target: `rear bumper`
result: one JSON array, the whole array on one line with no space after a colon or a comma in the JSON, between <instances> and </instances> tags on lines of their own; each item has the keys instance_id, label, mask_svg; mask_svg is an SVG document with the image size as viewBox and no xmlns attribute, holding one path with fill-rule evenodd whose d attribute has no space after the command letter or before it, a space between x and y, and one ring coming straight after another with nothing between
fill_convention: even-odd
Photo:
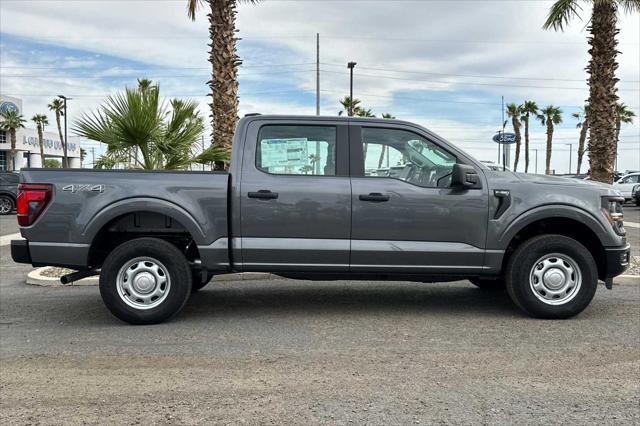
<instances>
[{"instance_id":1,"label":"rear bumper","mask_svg":"<svg viewBox=\"0 0 640 426\"><path fill-rule=\"evenodd\" d=\"M62 243L42 242L30 242L27 240L11 240L11 254L14 262L31 264L34 266L52 266L65 267L71 269L81 270L87 268L87 260L89 249L89 244Z\"/></svg>"},{"instance_id":2,"label":"rear bumper","mask_svg":"<svg viewBox=\"0 0 640 426\"><path fill-rule=\"evenodd\" d=\"M613 248L607 248L605 252L606 253L605 278L613 278L623 273L628 268L630 261L630 245L627 244L625 247Z\"/></svg>"},{"instance_id":3,"label":"rear bumper","mask_svg":"<svg viewBox=\"0 0 640 426\"><path fill-rule=\"evenodd\" d=\"M19 263L25 263L30 264L32 263L29 249L28 240L11 240L11 255L14 262Z\"/></svg>"}]
</instances>

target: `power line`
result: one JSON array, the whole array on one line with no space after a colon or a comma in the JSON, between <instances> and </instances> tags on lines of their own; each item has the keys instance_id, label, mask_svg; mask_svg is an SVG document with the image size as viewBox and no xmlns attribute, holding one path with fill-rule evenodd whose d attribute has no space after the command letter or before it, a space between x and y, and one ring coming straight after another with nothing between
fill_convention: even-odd
<instances>
[{"instance_id":1,"label":"power line","mask_svg":"<svg viewBox=\"0 0 640 426\"><path fill-rule=\"evenodd\" d=\"M557 81L572 82L585 82L587 79L564 79L540 77L506 76L484 75L477 75L446 73L441 73L421 71L415 71L373 67L359 66L360 69L381 71L397 73L405 73L425 75L456 76L455 77L481 78L494 79L523 80ZM640 80L619 80L619 82L634 83L640 83ZM343 67L343 64L325 63L321 63L321 64L330 66Z\"/></svg>"}]
</instances>

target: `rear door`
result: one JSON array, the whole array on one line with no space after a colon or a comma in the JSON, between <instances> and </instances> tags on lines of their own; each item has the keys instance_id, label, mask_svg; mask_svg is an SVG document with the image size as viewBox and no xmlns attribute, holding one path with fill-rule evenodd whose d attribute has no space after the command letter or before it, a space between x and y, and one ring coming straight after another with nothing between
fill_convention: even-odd
<instances>
[{"instance_id":1,"label":"rear door","mask_svg":"<svg viewBox=\"0 0 640 426\"><path fill-rule=\"evenodd\" d=\"M398 125L371 124L366 126L353 125L351 129L352 217L351 271L358 272L413 273L432 274L457 272L472 273L483 269L487 227L488 201L486 182L481 189L459 189L450 187L452 167L457 162L465 162L463 158L428 134Z\"/></svg>"},{"instance_id":2,"label":"rear door","mask_svg":"<svg viewBox=\"0 0 640 426\"><path fill-rule=\"evenodd\" d=\"M346 272L349 266L351 220L351 188L348 159L348 126L346 122L326 120L301 120L296 122L264 119L251 121L247 130L242 163L242 175L240 183L240 241L234 240L235 253L240 249L242 259L236 259L236 266L245 271L323 271Z\"/></svg>"}]
</instances>

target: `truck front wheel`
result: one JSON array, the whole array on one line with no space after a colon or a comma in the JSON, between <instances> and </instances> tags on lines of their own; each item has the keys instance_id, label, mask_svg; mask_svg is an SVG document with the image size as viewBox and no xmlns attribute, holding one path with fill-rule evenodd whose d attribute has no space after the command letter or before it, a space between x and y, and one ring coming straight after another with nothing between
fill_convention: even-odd
<instances>
[{"instance_id":1,"label":"truck front wheel","mask_svg":"<svg viewBox=\"0 0 640 426\"><path fill-rule=\"evenodd\" d=\"M571 317L583 311L593 299L597 288L598 276L595 260L588 250L576 240L560 235L541 235L526 241L517 248L509 260L505 274L507 291L516 305L533 317L551 319L562 319Z\"/></svg>"},{"instance_id":2,"label":"truck front wheel","mask_svg":"<svg viewBox=\"0 0 640 426\"><path fill-rule=\"evenodd\" d=\"M123 321L133 324L155 324L166 320L179 312L183 307L191 293L192 277L190 267L183 253L167 241L154 238L138 238L119 245L107 257L102 266L100 278L100 291L103 301L112 314Z\"/></svg>"}]
</instances>

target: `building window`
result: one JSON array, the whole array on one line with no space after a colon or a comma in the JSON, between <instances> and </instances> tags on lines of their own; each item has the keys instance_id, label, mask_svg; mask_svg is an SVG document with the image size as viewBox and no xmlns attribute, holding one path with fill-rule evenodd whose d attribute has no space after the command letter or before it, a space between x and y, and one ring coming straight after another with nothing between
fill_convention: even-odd
<instances>
[{"instance_id":1,"label":"building window","mask_svg":"<svg viewBox=\"0 0 640 426\"><path fill-rule=\"evenodd\" d=\"M0 144L3 143L7 143L7 132L5 131L0 131Z\"/></svg>"},{"instance_id":2,"label":"building window","mask_svg":"<svg viewBox=\"0 0 640 426\"><path fill-rule=\"evenodd\" d=\"M0 171L6 171L7 169L6 158L7 160L7 155L6 151L0 151Z\"/></svg>"}]
</instances>

